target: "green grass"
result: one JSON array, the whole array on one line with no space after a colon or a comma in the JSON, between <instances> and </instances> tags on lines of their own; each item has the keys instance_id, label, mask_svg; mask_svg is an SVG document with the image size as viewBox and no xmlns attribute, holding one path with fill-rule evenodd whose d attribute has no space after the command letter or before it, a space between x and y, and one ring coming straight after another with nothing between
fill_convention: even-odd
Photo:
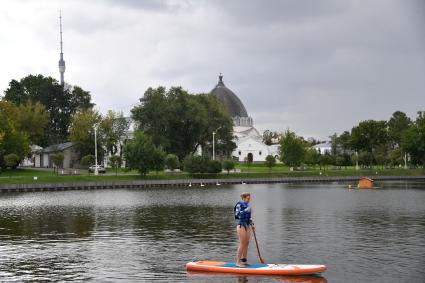
<instances>
[{"instance_id":1,"label":"green grass","mask_svg":"<svg viewBox=\"0 0 425 283\"><path fill-rule=\"evenodd\" d=\"M241 169L241 173L204 174L195 176L192 176L184 172L178 173L152 172L142 178L136 171L124 172L120 170L119 175L115 176L113 169L107 170L111 175L102 175L96 176L92 174L88 175L84 170L82 175L66 176L61 176L57 175L51 170L22 169L10 170L5 170L0 173L0 184L40 183L55 183L78 182L97 182L118 181L151 180L170 180L200 178L221 178L225 179L230 178L244 179L253 178L299 177L316 176L371 176L376 175L397 176L414 176L423 175L423 169L380 169L354 170L354 168L343 169L321 170L317 168L310 168L300 171L291 171L285 166L279 164L270 171L266 166L259 164L253 164L249 169L244 165L238 165L237 168ZM37 180L34 180L34 176L37 176Z\"/></svg>"}]
</instances>

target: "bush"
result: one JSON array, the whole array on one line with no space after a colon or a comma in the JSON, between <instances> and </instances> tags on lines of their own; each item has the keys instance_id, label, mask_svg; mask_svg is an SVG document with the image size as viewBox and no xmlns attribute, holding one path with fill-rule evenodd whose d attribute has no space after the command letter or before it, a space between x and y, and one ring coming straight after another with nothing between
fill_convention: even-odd
<instances>
[{"instance_id":1,"label":"bush","mask_svg":"<svg viewBox=\"0 0 425 283\"><path fill-rule=\"evenodd\" d=\"M320 162L321 166L323 166L325 170L329 164L330 165L334 163L333 157L329 154L327 153L325 154L320 156Z\"/></svg>"},{"instance_id":2,"label":"bush","mask_svg":"<svg viewBox=\"0 0 425 283\"><path fill-rule=\"evenodd\" d=\"M122 160L121 156L116 155L112 155L114 156L111 156L109 160L111 165L111 167L115 169L116 174L117 176L118 169L122 164Z\"/></svg>"},{"instance_id":3,"label":"bush","mask_svg":"<svg viewBox=\"0 0 425 283\"><path fill-rule=\"evenodd\" d=\"M58 152L60 153L55 153L50 155L51 158L53 163L57 168L61 168L63 167L64 155L65 154Z\"/></svg>"},{"instance_id":4,"label":"bush","mask_svg":"<svg viewBox=\"0 0 425 283\"><path fill-rule=\"evenodd\" d=\"M221 172L222 170L222 165L220 161L214 160L209 160L208 165L208 167L207 172L210 173L216 174Z\"/></svg>"},{"instance_id":5,"label":"bush","mask_svg":"<svg viewBox=\"0 0 425 283\"><path fill-rule=\"evenodd\" d=\"M161 149L160 148L156 148L153 153L152 160L152 165L151 169L156 171L157 175L159 171L163 171L165 166L166 157L166 153Z\"/></svg>"},{"instance_id":6,"label":"bush","mask_svg":"<svg viewBox=\"0 0 425 283\"><path fill-rule=\"evenodd\" d=\"M273 168L276 164L276 160L274 156L272 155L268 155L267 154L265 163L266 165L269 169L271 172L272 166Z\"/></svg>"},{"instance_id":7,"label":"bush","mask_svg":"<svg viewBox=\"0 0 425 283\"><path fill-rule=\"evenodd\" d=\"M180 165L180 163L178 157L174 154L168 154L165 159L165 163L168 169L172 170L177 169Z\"/></svg>"},{"instance_id":8,"label":"bush","mask_svg":"<svg viewBox=\"0 0 425 283\"><path fill-rule=\"evenodd\" d=\"M8 154L3 157L6 166L11 168L12 169L16 169L19 163L19 156L17 154L11 153L12 154Z\"/></svg>"},{"instance_id":9,"label":"bush","mask_svg":"<svg viewBox=\"0 0 425 283\"><path fill-rule=\"evenodd\" d=\"M235 162L232 160L224 160L222 166L224 170L226 170L229 175L231 169L232 171L235 167Z\"/></svg>"},{"instance_id":10,"label":"bush","mask_svg":"<svg viewBox=\"0 0 425 283\"><path fill-rule=\"evenodd\" d=\"M212 173L216 174L220 172L221 172L222 168L221 163L218 161L214 161L209 158L210 157L203 156L187 155L183 162L184 167L184 171L185 171L191 174L195 174Z\"/></svg>"},{"instance_id":11,"label":"bush","mask_svg":"<svg viewBox=\"0 0 425 283\"><path fill-rule=\"evenodd\" d=\"M164 166L165 154L161 148L157 148L152 141L151 137L142 131L136 131L134 135L134 139L128 141L124 148L124 154L126 162L126 166L132 169L137 169L142 177L149 173L150 170L158 171L163 170Z\"/></svg>"}]
</instances>

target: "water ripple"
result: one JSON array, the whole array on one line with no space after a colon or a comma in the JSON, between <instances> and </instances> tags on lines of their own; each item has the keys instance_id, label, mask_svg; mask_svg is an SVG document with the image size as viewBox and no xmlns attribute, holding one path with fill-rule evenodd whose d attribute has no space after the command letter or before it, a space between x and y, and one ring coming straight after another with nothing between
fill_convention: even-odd
<instances>
[{"instance_id":1,"label":"water ripple","mask_svg":"<svg viewBox=\"0 0 425 283\"><path fill-rule=\"evenodd\" d=\"M292 184L242 185L214 188L161 188L137 190L115 190L24 193L0 195L0 280L11 281L35 281L168 282L328 282L425 282L424 260L425 246L425 182L388 182L381 184L383 189L371 191L349 191L339 184ZM254 216L263 257L269 262L296 263L323 263L330 267L323 277L277 277L198 274L187 274L184 268L186 262L197 259L222 260L233 260L237 244L234 220L231 214L232 208L240 193L247 190L252 193ZM256 262L256 251L252 242L249 257L252 262Z\"/></svg>"}]
</instances>

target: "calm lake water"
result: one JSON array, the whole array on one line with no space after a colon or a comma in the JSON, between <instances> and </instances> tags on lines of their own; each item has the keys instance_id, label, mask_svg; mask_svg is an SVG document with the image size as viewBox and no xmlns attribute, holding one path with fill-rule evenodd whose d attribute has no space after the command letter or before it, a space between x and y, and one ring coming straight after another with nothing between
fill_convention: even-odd
<instances>
[{"instance_id":1,"label":"calm lake water","mask_svg":"<svg viewBox=\"0 0 425 283\"><path fill-rule=\"evenodd\" d=\"M384 182L379 184L383 188L371 190L348 190L344 184L289 184L243 185L195 188L165 188L86 191L44 192L0 194L0 281L47 280L86 280L108 282L149 282L153 281L174 282L425 282L425 182ZM326 264L329 269L319 277L265 277L204 274L186 274L185 263L192 260L220 260L233 261L237 245L232 208L242 191L251 191L253 198L252 205L260 248L266 261L272 263ZM249 261L258 262L253 239L249 254Z\"/></svg>"}]
</instances>

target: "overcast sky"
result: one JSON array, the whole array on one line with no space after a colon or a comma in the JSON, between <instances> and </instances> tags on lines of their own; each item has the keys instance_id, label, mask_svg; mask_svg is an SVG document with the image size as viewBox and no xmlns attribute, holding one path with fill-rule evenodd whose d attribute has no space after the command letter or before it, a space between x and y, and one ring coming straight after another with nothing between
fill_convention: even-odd
<instances>
[{"instance_id":1,"label":"overcast sky","mask_svg":"<svg viewBox=\"0 0 425 283\"><path fill-rule=\"evenodd\" d=\"M333 133L349 130L361 120L372 119L388 119L395 110L402 110L414 119L418 110L425 110L425 0L377 0L361 1L355 0L231 1L196 0L166 1L87 1L83 0L61 1L2 1L0 7L0 90L5 91L11 79L19 79L29 74L41 74L59 79L58 65L59 55L59 10L62 9L63 22L64 58L66 62L65 81L73 85L78 85L91 92L94 101L101 112L111 109L128 113L149 86L182 86L191 93L208 92L216 85L220 71L224 76L224 83L239 96L260 132L266 129L281 131L289 128L306 137L325 139Z\"/></svg>"}]
</instances>

